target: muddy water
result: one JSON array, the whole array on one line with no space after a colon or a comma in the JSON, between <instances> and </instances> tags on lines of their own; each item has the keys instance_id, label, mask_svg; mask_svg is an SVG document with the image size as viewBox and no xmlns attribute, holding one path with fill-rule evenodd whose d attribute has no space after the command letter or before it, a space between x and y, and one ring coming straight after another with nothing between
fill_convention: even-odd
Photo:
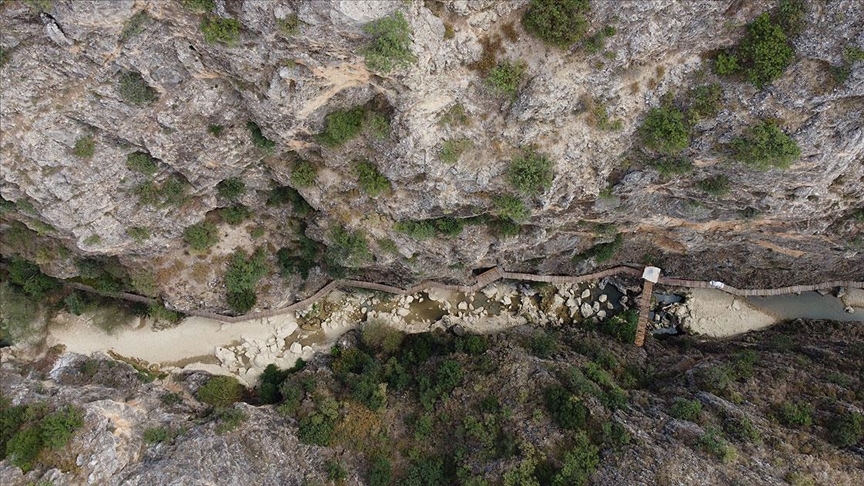
<instances>
[{"instance_id":1,"label":"muddy water","mask_svg":"<svg viewBox=\"0 0 864 486\"><path fill-rule=\"evenodd\" d=\"M864 322L864 308L856 308L854 313L845 313L843 304L840 299L831 295L823 296L816 292L804 292L799 295L793 294L765 297L750 297L745 300L754 307L776 317L780 320L798 319L829 320L849 322Z\"/></svg>"}]
</instances>

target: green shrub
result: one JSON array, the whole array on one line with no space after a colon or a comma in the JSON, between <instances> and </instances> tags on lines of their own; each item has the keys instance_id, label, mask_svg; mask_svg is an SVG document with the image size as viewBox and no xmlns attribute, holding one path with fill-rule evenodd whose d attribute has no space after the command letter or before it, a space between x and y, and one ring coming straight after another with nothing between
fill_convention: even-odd
<instances>
[{"instance_id":1,"label":"green shrub","mask_svg":"<svg viewBox=\"0 0 864 486\"><path fill-rule=\"evenodd\" d=\"M698 443L702 449L718 458L725 464L734 462L737 457L737 452L734 447L725 440L719 431L712 427L707 427L705 432L699 438Z\"/></svg>"},{"instance_id":2,"label":"green shrub","mask_svg":"<svg viewBox=\"0 0 864 486\"><path fill-rule=\"evenodd\" d=\"M485 81L495 94L499 96L504 96L511 99L515 99L519 88L526 74L526 67L524 63L520 61L513 63L506 60L500 62L488 72Z\"/></svg>"},{"instance_id":3,"label":"green shrub","mask_svg":"<svg viewBox=\"0 0 864 486\"><path fill-rule=\"evenodd\" d=\"M147 316L156 321L166 322L170 324L178 324L185 316L183 313L166 308L164 305L158 304L151 304L147 309Z\"/></svg>"},{"instance_id":4,"label":"green shrub","mask_svg":"<svg viewBox=\"0 0 864 486\"><path fill-rule=\"evenodd\" d=\"M546 408L549 412L554 422L559 426L565 429L575 430L584 426L587 413L587 409L573 396L564 388L559 385L554 385L545 389L544 396Z\"/></svg>"},{"instance_id":5,"label":"green shrub","mask_svg":"<svg viewBox=\"0 0 864 486\"><path fill-rule=\"evenodd\" d=\"M274 141L270 140L264 136L259 125L252 121L248 121L246 126L250 133L250 137L254 146L265 151L271 151L276 145Z\"/></svg>"},{"instance_id":6,"label":"green shrub","mask_svg":"<svg viewBox=\"0 0 864 486\"><path fill-rule=\"evenodd\" d=\"M400 349L404 337L404 333L396 329L389 326L386 322L379 320L373 320L368 322L363 326L362 333L362 341L368 347L391 355Z\"/></svg>"},{"instance_id":7,"label":"green shrub","mask_svg":"<svg viewBox=\"0 0 864 486\"><path fill-rule=\"evenodd\" d=\"M158 207L163 207L171 205L178 206L184 203L187 199L186 192L188 188L188 184L178 174L174 174L164 181L161 185L157 185L153 180L146 180L134 188L134 192L138 195L140 204Z\"/></svg>"},{"instance_id":8,"label":"green shrub","mask_svg":"<svg viewBox=\"0 0 864 486\"><path fill-rule=\"evenodd\" d=\"M697 187L701 190L713 196L722 196L728 193L731 185L729 179L724 175L717 175L702 180L697 183Z\"/></svg>"},{"instance_id":9,"label":"green shrub","mask_svg":"<svg viewBox=\"0 0 864 486\"><path fill-rule=\"evenodd\" d=\"M392 480L391 463L386 457L378 456L371 463L369 470L368 482L369 486L389 486Z\"/></svg>"},{"instance_id":10,"label":"green shrub","mask_svg":"<svg viewBox=\"0 0 864 486\"><path fill-rule=\"evenodd\" d=\"M737 48L737 56L743 71L749 82L760 89L780 76L792 61L794 57L794 50L789 46L788 39L781 26L773 23L768 13L763 13L748 25L746 35Z\"/></svg>"},{"instance_id":11,"label":"green shrub","mask_svg":"<svg viewBox=\"0 0 864 486\"><path fill-rule=\"evenodd\" d=\"M77 138L73 150L74 156L85 159L90 159L95 153L95 141L93 137L88 135Z\"/></svg>"},{"instance_id":12,"label":"green shrub","mask_svg":"<svg viewBox=\"0 0 864 486\"><path fill-rule=\"evenodd\" d=\"M228 200L235 200L242 196L246 189L245 184L240 178L230 178L219 182L216 186L217 193L221 197Z\"/></svg>"},{"instance_id":13,"label":"green shrub","mask_svg":"<svg viewBox=\"0 0 864 486\"><path fill-rule=\"evenodd\" d=\"M198 400L216 408L225 408L242 399L245 389L233 376L215 376L207 381L204 385L199 388L196 394Z\"/></svg>"},{"instance_id":14,"label":"green shrub","mask_svg":"<svg viewBox=\"0 0 864 486\"><path fill-rule=\"evenodd\" d=\"M556 338L543 330L535 332L528 341L528 349L531 354L541 359L550 357L555 351L557 347L557 342Z\"/></svg>"},{"instance_id":15,"label":"green shrub","mask_svg":"<svg viewBox=\"0 0 864 486\"><path fill-rule=\"evenodd\" d=\"M457 337L455 341L455 348L457 352L462 352L474 356L482 355L488 348L487 339L481 335L471 334Z\"/></svg>"},{"instance_id":16,"label":"green shrub","mask_svg":"<svg viewBox=\"0 0 864 486\"><path fill-rule=\"evenodd\" d=\"M832 443L839 447L847 447L855 444L864 438L864 415L851 411L847 411L837 417L829 423L828 428Z\"/></svg>"},{"instance_id":17,"label":"green shrub","mask_svg":"<svg viewBox=\"0 0 864 486\"><path fill-rule=\"evenodd\" d=\"M732 75L740 71L741 67L735 54L726 52L728 53L720 53L714 61L714 68L717 74L724 76Z\"/></svg>"},{"instance_id":18,"label":"green shrub","mask_svg":"<svg viewBox=\"0 0 864 486\"><path fill-rule=\"evenodd\" d=\"M344 466L340 462L330 459L325 464L325 470L327 473L327 478L331 481L339 483L347 479L348 474Z\"/></svg>"},{"instance_id":19,"label":"green shrub","mask_svg":"<svg viewBox=\"0 0 864 486\"><path fill-rule=\"evenodd\" d=\"M394 230L408 235L416 239L426 239L437 235L448 236L455 236L461 233L464 228L464 222L459 219L447 217L433 219L416 221L412 220L398 221L394 226Z\"/></svg>"},{"instance_id":20,"label":"green shrub","mask_svg":"<svg viewBox=\"0 0 864 486\"><path fill-rule=\"evenodd\" d=\"M152 427L144 430L143 435L143 439L146 444L156 444L169 441L174 438L174 431L167 427Z\"/></svg>"},{"instance_id":21,"label":"green shrub","mask_svg":"<svg viewBox=\"0 0 864 486\"><path fill-rule=\"evenodd\" d=\"M124 42L130 38L142 32L147 24L152 20L144 9L131 17L125 24L120 37L121 42Z\"/></svg>"},{"instance_id":22,"label":"green shrub","mask_svg":"<svg viewBox=\"0 0 864 486\"><path fill-rule=\"evenodd\" d=\"M692 121L715 117L719 112L722 105L723 91L718 83L704 85L698 86L690 90L688 94L688 107L687 112L688 118Z\"/></svg>"},{"instance_id":23,"label":"green shrub","mask_svg":"<svg viewBox=\"0 0 864 486\"><path fill-rule=\"evenodd\" d=\"M330 234L331 245L327 247L325 258L330 262L341 266L354 268L361 266L371 260L372 256L368 248L368 242L364 234L358 231L349 231L342 228L335 228Z\"/></svg>"},{"instance_id":24,"label":"green shrub","mask_svg":"<svg viewBox=\"0 0 864 486\"><path fill-rule=\"evenodd\" d=\"M692 172L693 168L692 162L689 158L681 156L665 156L659 158L653 159L650 163L661 175L668 176L686 174Z\"/></svg>"},{"instance_id":25,"label":"green shrub","mask_svg":"<svg viewBox=\"0 0 864 486\"><path fill-rule=\"evenodd\" d=\"M24 406L9 407L7 403L0 403L0 439L0 458L8 458L10 462L27 472L34 468L42 451L46 449L62 449L83 424L83 413L75 407L69 405L50 413L44 404L36 403Z\"/></svg>"},{"instance_id":26,"label":"green shrub","mask_svg":"<svg viewBox=\"0 0 864 486\"><path fill-rule=\"evenodd\" d=\"M702 408L702 403L698 400L689 400L678 397L674 402L670 410L671 415L676 418L693 422L697 422L701 416Z\"/></svg>"},{"instance_id":27,"label":"green shrub","mask_svg":"<svg viewBox=\"0 0 864 486\"><path fill-rule=\"evenodd\" d=\"M747 417L738 418L730 417L724 420L723 426L725 431L737 439L743 442L748 443L761 442L761 434Z\"/></svg>"},{"instance_id":28,"label":"green shrub","mask_svg":"<svg viewBox=\"0 0 864 486\"><path fill-rule=\"evenodd\" d=\"M64 298L63 303L66 310L74 315L79 316L86 310L86 302L84 298L82 298L79 292L73 292Z\"/></svg>"},{"instance_id":29,"label":"green shrub","mask_svg":"<svg viewBox=\"0 0 864 486\"><path fill-rule=\"evenodd\" d=\"M6 456L12 464L21 468L24 472L28 472L35 466L37 458L43 447L40 427L37 425L31 425L13 435L6 445Z\"/></svg>"},{"instance_id":30,"label":"green shrub","mask_svg":"<svg viewBox=\"0 0 864 486\"><path fill-rule=\"evenodd\" d=\"M581 261L593 258L599 263L607 261L613 257L618 250L623 244L623 236L618 232L612 242L598 243L583 252L578 254L573 257L573 261Z\"/></svg>"},{"instance_id":31,"label":"green shrub","mask_svg":"<svg viewBox=\"0 0 864 486\"><path fill-rule=\"evenodd\" d=\"M329 446L332 433L338 418L338 403L332 398L328 396L315 396L315 409L311 412L301 417L299 422L298 435L299 440L305 444L324 446Z\"/></svg>"},{"instance_id":32,"label":"green shrub","mask_svg":"<svg viewBox=\"0 0 864 486\"><path fill-rule=\"evenodd\" d=\"M118 83L118 92L122 99L127 102L138 105L148 104L154 101L158 98L158 92L153 88L149 86L140 73L126 71L120 75Z\"/></svg>"},{"instance_id":33,"label":"green shrub","mask_svg":"<svg viewBox=\"0 0 864 486\"><path fill-rule=\"evenodd\" d=\"M464 152L474 146L472 141L466 138L457 138L455 139L447 140L443 142L439 155L441 162L448 164L455 164Z\"/></svg>"},{"instance_id":34,"label":"green shrub","mask_svg":"<svg viewBox=\"0 0 864 486\"><path fill-rule=\"evenodd\" d=\"M241 249L236 250L233 254L225 275L225 283L228 296L228 302L234 311L241 314L250 311L256 302L255 288L259 280L267 274L266 258L262 249L258 248L250 257Z\"/></svg>"},{"instance_id":35,"label":"green shrub","mask_svg":"<svg viewBox=\"0 0 864 486\"><path fill-rule=\"evenodd\" d=\"M591 476L600 462L599 451L598 447L591 443L585 432L579 431L574 438L574 443L570 450L565 453L562 459L562 467L553 480L553 485L559 485L582 486L587 485Z\"/></svg>"},{"instance_id":36,"label":"green shrub","mask_svg":"<svg viewBox=\"0 0 864 486\"><path fill-rule=\"evenodd\" d=\"M219 242L219 235L218 228L211 222L204 221L190 226L185 229L183 239L193 250L199 251L203 251Z\"/></svg>"},{"instance_id":37,"label":"green shrub","mask_svg":"<svg viewBox=\"0 0 864 486\"><path fill-rule=\"evenodd\" d=\"M617 422L605 422L602 427L602 440L603 444L615 449L622 447L630 443L632 438L629 433L623 425Z\"/></svg>"},{"instance_id":38,"label":"green shrub","mask_svg":"<svg viewBox=\"0 0 864 486\"><path fill-rule=\"evenodd\" d=\"M317 136L318 141L324 145L331 147L337 147L342 145L349 140L359 135L362 129L365 113L364 107L356 107L349 110L338 110L328 114L325 118L325 128L323 132Z\"/></svg>"},{"instance_id":39,"label":"green shrub","mask_svg":"<svg viewBox=\"0 0 864 486\"><path fill-rule=\"evenodd\" d=\"M282 186L272 189L267 201L268 206L283 204L290 202L296 215L300 217L304 217L313 211L313 209L298 191L288 186Z\"/></svg>"},{"instance_id":40,"label":"green shrub","mask_svg":"<svg viewBox=\"0 0 864 486\"><path fill-rule=\"evenodd\" d=\"M380 173L375 165L368 161L362 161L356 165L355 169L359 184L365 193L371 197L376 197L382 193L390 189L390 182L385 176Z\"/></svg>"},{"instance_id":41,"label":"green shrub","mask_svg":"<svg viewBox=\"0 0 864 486\"><path fill-rule=\"evenodd\" d=\"M19 286L28 295L32 297L37 301L41 300L47 293L60 287L60 284L54 279L42 273L39 266L21 258L11 257L7 268L9 281Z\"/></svg>"},{"instance_id":42,"label":"green shrub","mask_svg":"<svg viewBox=\"0 0 864 486\"><path fill-rule=\"evenodd\" d=\"M72 406L67 406L62 409L56 411L48 415L42 420L40 425L43 444L52 449L61 449L68 443L75 431L83 425L83 413L78 409Z\"/></svg>"},{"instance_id":43,"label":"green shrub","mask_svg":"<svg viewBox=\"0 0 864 486\"><path fill-rule=\"evenodd\" d=\"M308 274L310 270L319 264L320 258L322 251L322 245L300 233L299 236L299 241L295 248L284 247L278 250L276 255L278 264L281 271L282 275L287 277L298 273L303 279L308 278Z\"/></svg>"},{"instance_id":44,"label":"green shrub","mask_svg":"<svg viewBox=\"0 0 864 486\"><path fill-rule=\"evenodd\" d=\"M791 427L806 427L812 425L812 415L814 411L813 406L808 403L800 402L787 403L780 404L777 410L777 418L785 425Z\"/></svg>"},{"instance_id":45,"label":"green shrub","mask_svg":"<svg viewBox=\"0 0 864 486\"><path fill-rule=\"evenodd\" d=\"M383 114L375 112L368 112L365 120L366 130L368 134L374 139L379 140L383 140L388 137L391 129L389 120Z\"/></svg>"},{"instance_id":46,"label":"green shrub","mask_svg":"<svg viewBox=\"0 0 864 486\"><path fill-rule=\"evenodd\" d=\"M532 149L525 149L521 155L514 158L509 167L507 174L508 180L513 187L521 193L527 195L535 195L543 192L549 188L552 184L554 176L553 171L553 163L546 155L538 153Z\"/></svg>"},{"instance_id":47,"label":"green shrub","mask_svg":"<svg viewBox=\"0 0 864 486\"><path fill-rule=\"evenodd\" d=\"M670 106L663 106L650 109L640 129L643 144L650 149L667 154L675 154L685 149L689 144L689 133L684 121L684 115L677 108Z\"/></svg>"},{"instance_id":48,"label":"green shrub","mask_svg":"<svg viewBox=\"0 0 864 486\"><path fill-rule=\"evenodd\" d=\"M240 22L235 19L212 16L204 17L200 25L200 29L206 42L211 44L220 43L230 46L236 44L239 39L241 26Z\"/></svg>"},{"instance_id":49,"label":"green shrub","mask_svg":"<svg viewBox=\"0 0 864 486\"><path fill-rule=\"evenodd\" d=\"M129 236L135 240L139 244L145 241L151 237L151 233L149 228L137 226L135 226L127 229L126 231Z\"/></svg>"},{"instance_id":50,"label":"green shrub","mask_svg":"<svg viewBox=\"0 0 864 486\"><path fill-rule=\"evenodd\" d=\"M191 10L197 13L205 13L213 11L215 9L215 5L214 0L181 0L181 4L186 8Z\"/></svg>"},{"instance_id":51,"label":"green shrub","mask_svg":"<svg viewBox=\"0 0 864 486\"><path fill-rule=\"evenodd\" d=\"M440 116L439 125L455 127L460 126L466 126L470 125L470 118L465 109L463 104L459 103L455 103Z\"/></svg>"},{"instance_id":52,"label":"green shrub","mask_svg":"<svg viewBox=\"0 0 864 486\"><path fill-rule=\"evenodd\" d=\"M794 37L804 30L806 26L806 6L803 0L781 0L774 14L777 23L783 30L786 35L790 37Z\"/></svg>"},{"instance_id":53,"label":"green shrub","mask_svg":"<svg viewBox=\"0 0 864 486\"><path fill-rule=\"evenodd\" d=\"M423 486L442 485L449 484L446 478L446 474L444 462L441 458L424 458L412 462L405 477L400 479L399 486Z\"/></svg>"},{"instance_id":54,"label":"green shrub","mask_svg":"<svg viewBox=\"0 0 864 486\"><path fill-rule=\"evenodd\" d=\"M212 124L208 126L208 132L213 136L218 138L223 133L224 129L223 125L217 124Z\"/></svg>"},{"instance_id":55,"label":"green shrub","mask_svg":"<svg viewBox=\"0 0 864 486\"><path fill-rule=\"evenodd\" d=\"M304 160L299 160L294 166L291 173L291 182L298 187L307 187L311 186L315 183L317 176L317 170L315 166L309 162Z\"/></svg>"},{"instance_id":56,"label":"green shrub","mask_svg":"<svg viewBox=\"0 0 864 486\"><path fill-rule=\"evenodd\" d=\"M527 220L530 216L530 211L524 204L521 198L510 195L501 195L493 198L496 214L500 217L508 219L515 222L521 222Z\"/></svg>"},{"instance_id":57,"label":"green shrub","mask_svg":"<svg viewBox=\"0 0 864 486\"><path fill-rule=\"evenodd\" d=\"M246 413L240 409L230 408L219 412L217 416L218 418L218 422L216 429L217 434L223 435L236 429L248 418Z\"/></svg>"},{"instance_id":58,"label":"green shrub","mask_svg":"<svg viewBox=\"0 0 864 486\"><path fill-rule=\"evenodd\" d=\"M590 10L590 0L532 0L522 19L522 24L527 32L545 42L565 49L583 37L588 28L588 22L586 16Z\"/></svg>"},{"instance_id":59,"label":"green shrub","mask_svg":"<svg viewBox=\"0 0 864 486\"><path fill-rule=\"evenodd\" d=\"M137 151L127 155L127 162L126 164L129 169L149 176L158 172L158 166L155 159L148 153Z\"/></svg>"},{"instance_id":60,"label":"green shrub","mask_svg":"<svg viewBox=\"0 0 864 486\"><path fill-rule=\"evenodd\" d=\"M240 224L246 220L251 216L251 211L247 206L240 204L236 204L222 209L218 212L223 220L230 225L235 226Z\"/></svg>"},{"instance_id":61,"label":"green shrub","mask_svg":"<svg viewBox=\"0 0 864 486\"><path fill-rule=\"evenodd\" d=\"M371 36L371 40L362 51L365 56L367 65L371 70L386 73L390 72L393 68L407 65L416 61L416 57L411 51L410 47L412 30L402 13L397 11L391 15L379 19L363 26L363 31Z\"/></svg>"},{"instance_id":62,"label":"green shrub","mask_svg":"<svg viewBox=\"0 0 864 486\"><path fill-rule=\"evenodd\" d=\"M300 32L301 22L296 14L289 14L283 19L277 19L277 24L281 32L286 36L290 37Z\"/></svg>"},{"instance_id":63,"label":"green shrub","mask_svg":"<svg viewBox=\"0 0 864 486\"><path fill-rule=\"evenodd\" d=\"M765 121L752 126L743 136L733 139L730 144L735 159L757 169L766 170L773 167L780 168L787 168L800 157L801 152L795 140L787 135L773 121Z\"/></svg>"}]
</instances>

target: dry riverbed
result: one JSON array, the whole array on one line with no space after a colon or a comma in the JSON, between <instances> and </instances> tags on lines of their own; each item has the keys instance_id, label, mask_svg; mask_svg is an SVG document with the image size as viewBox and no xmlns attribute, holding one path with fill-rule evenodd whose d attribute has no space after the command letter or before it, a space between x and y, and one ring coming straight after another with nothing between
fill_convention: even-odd
<instances>
[{"instance_id":1,"label":"dry riverbed","mask_svg":"<svg viewBox=\"0 0 864 486\"><path fill-rule=\"evenodd\" d=\"M360 291L347 293L335 291L308 309L287 315L228 324L200 317L191 317L168 329L154 330L151 322L136 317L119 324L111 334L96 325L92 315L76 316L61 312L48 325L45 342L48 346L63 345L68 351L87 355L98 352L111 352L163 371L204 370L212 373L233 375L249 385L254 384L265 367L272 362L283 369L292 366L298 358L309 359L317 352L327 352L341 335L367 321L380 321L408 333L459 328L464 332L489 333L528 323L546 323L551 326L564 325L583 319L605 319L635 304L639 286L632 282L603 282L579 285L533 286L507 282L495 283L472 295L438 290L403 296ZM776 317L751 305L747 300L714 289L691 289L684 302L664 306L652 328L675 325L689 332L714 337L725 337L768 327L777 321ZM863 297L856 292L848 296L856 303Z\"/></svg>"}]
</instances>

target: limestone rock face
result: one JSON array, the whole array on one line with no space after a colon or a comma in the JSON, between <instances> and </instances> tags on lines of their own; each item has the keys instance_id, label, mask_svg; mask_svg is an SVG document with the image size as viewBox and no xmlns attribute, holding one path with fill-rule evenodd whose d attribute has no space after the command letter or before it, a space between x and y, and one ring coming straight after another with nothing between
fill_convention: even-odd
<instances>
[{"instance_id":1,"label":"limestone rock face","mask_svg":"<svg viewBox=\"0 0 864 486\"><path fill-rule=\"evenodd\" d=\"M743 26L775 2L713 1L592 2L591 34L608 24L618 31L606 41L603 55L547 47L523 31L519 20L527 1L215 1L215 15L239 21L240 37L234 44L206 43L199 28L203 17L173 0L134 1L54 0L46 12L27 2L7 1L0 8L2 31L2 171L0 195L18 207L9 217L67 248L58 255L36 254L38 244L8 250L38 261L46 272L64 278L78 274L73 258L117 257L127 268L151 268L160 294L179 308L225 309L219 259L236 248L291 246L298 227L310 238L331 245L331 228L363 229L374 257L359 264L361 277L410 283L429 277L469 280L471 269L501 265L513 270L582 273L597 264L592 259L572 263L571 257L612 237L591 228L613 224L625 241L612 263L651 259L669 274L726 281L741 286L857 276L864 273L860 223L849 216L864 198L864 63L854 63L846 82L831 87L829 67L840 64L843 46L864 44L864 8L858 0L811 4L804 32L794 40L796 60L772 86L760 91L743 82L713 76L707 53L733 45L744 33ZM393 229L395 221L446 216L464 218L494 211L492 196L510 192L505 175L510 160L525 146L534 146L554 160L555 179L549 191L525 201L533 214L516 237L504 238L485 225L468 225L458 237L416 240ZM695 162L694 174L667 178L639 161L637 130L645 114L665 93L682 94L694 85L719 82L724 91L720 115L695 125L687 155ZM756 171L727 160L723 145L763 118L777 118L802 148L802 157L787 170ZM223 243L207 257L189 257L181 240L183 230L229 202L217 196L215 185L231 176L243 179L248 191L239 199L254 215L241 231L222 225ZM361 53L368 38L362 25L400 9L413 29L411 48L417 62L384 75L370 72ZM390 133L382 139L362 135L337 149L321 145L316 138L328 113L360 105L372 107L390 118ZM523 61L528 74L513 102L492 96L475 67L487 39L502 39L497 58ZM127 155L141 151L157 159L156 185L175 177L189 184L183 206L140 204L137 192L146 177L127 168ZM319 168L315 184L296 188L315 211L301 218L290 209L264 204L272 187L291 185L291 168L302 158ZM371 198L357 187L356 160L368 158L391 183L391 191ZM300 284L272 277L259 297L259 308L276 306L295 299ZM136 72L157 99L137 105L122 96L120 78ZM706 196L695 183L720 173L730 178L731 192L723 197ZM472 145L454 164L439 160L443 141L466 137ZM621 130L599 130L586 112L601 103ZM466 127L440 124L441 116L458 102L471 121ZM266 151L254 145L246 123L253 121L276 147ZM76 140L90 136L96 144L92 158L73 155ZM293 34L280 27L296 15L301 27ZM149 239L133 238L129 228L148 228ZM194 278L176 268L204 266ZM253 226L265 229L263 238L250 237ZM384 248L388 239L396 244L396 252ZM219 137L207 130L221 125Z\"/></svg>"}]
</instances>

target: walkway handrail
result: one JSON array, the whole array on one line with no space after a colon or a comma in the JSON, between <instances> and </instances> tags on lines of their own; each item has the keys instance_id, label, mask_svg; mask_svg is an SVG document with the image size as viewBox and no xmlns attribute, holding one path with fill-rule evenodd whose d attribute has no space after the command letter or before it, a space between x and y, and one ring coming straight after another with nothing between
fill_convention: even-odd
<instances>
[{"instance_id":1,"label":"walkway handrail","mask_svg":"<svg viewBox=\"0 0 864 486\"><path fill-rule=\"evenodd\" d=\"M236 316L230 316L206 311L182 310L184 314L208 318L228 323L232 323L281 315L311 306L337 288L352 288L378 291L398 295L406 295L432 289L448 290L466 293L476 292L488 285L502 279L551 283L581 283L587 281L600 279L616 275L627 275L638 277L642 275L642 266L621 265L589 274L577 276L561 275L544 275L510 272L495 267L478 275L473 285L459 285L447 284L434 281L424 281L406 289L378 283L355 280L339 279L331 281L309 297L282 308L268 310ZM817 284L793 286L771 289L739 289L726 285L718 289L737 296L768 296L795 293L840 287L864 289L864 281L831 281ZM115 298L149 304L159 304L156 299L128 293L105 292L86 285L74 282L65 282L69 287ZM662 285L692 288L717 288L708 282L666 277L661 277L657 283Z\"/></svg>"}]
</instances>

